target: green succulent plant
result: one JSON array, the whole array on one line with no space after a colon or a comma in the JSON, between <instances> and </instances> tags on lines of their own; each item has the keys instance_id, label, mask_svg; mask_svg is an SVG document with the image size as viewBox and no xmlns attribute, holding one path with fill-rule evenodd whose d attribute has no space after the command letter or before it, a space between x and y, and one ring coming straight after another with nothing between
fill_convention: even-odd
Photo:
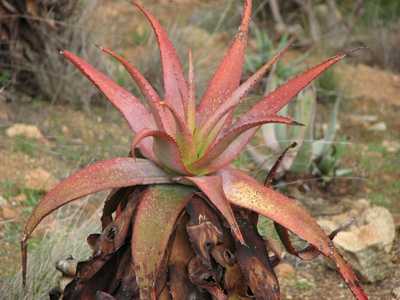
<instances>
[{"instance_id":1,"label":"green succulent plant","mask_svg":"<svg viewBox=\"0 0 400 300\"><path fill-rule=\"evenodd\" d=\"M327 181L338 175L348 174L352 170L344 169L339 169L339 162L342 151L342 144L335 142L339 109L341 97L335 94L333 107L328 125L321 138L316 137L316 122L315 117L317 110L317 95L321 92L325 98L328 92L325 86L333 82L332 73L329 73L328 77L321 82L317 81L318 84L311 84L297 95L297 99L281 110L281 115L287 116L292 115L294 119L305 126L285 126L278 124L265 124L261 128L262 143L257 144L257 148L249 143L247 149L252 159L261 167L268 170L273 166L275 155L268 155L258 149L263 147L274 153L282 153L291 143L296 143L296 147L291 147L282 160L279 171L282 175L289 171L296 173L307 173L317 175ZM257 28L255 36L255 50L253 55L248 56L246 66L248 72L260 67L262 60L272 56L275 51L288 43L286 36L281 38L277 48L265 32ZM265 94L269 94L286 81L299 66L301 59L294 63L288 64L281 63L274 66L265 83ZM325 72L319 79L323 78L329 72ZM329 99L333 98L333 94L329 93Z\"/></svg>"}]
</instances>

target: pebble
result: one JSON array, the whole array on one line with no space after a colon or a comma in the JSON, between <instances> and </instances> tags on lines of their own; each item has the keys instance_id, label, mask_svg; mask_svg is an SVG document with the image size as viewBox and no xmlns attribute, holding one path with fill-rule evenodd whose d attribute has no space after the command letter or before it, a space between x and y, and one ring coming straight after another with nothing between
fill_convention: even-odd
<instances>
[{"instance_id":1,"label":"pebble","mask_svg":"<svg viewBox=\"0 0 400 300\"><path fill-rule=\"evenodd\" d=\"M387 129L386 123L384 122L379 122L377 123L376 123L369 127L368 130L373 131L386 131Z\"/></svg>"}]
</instances>

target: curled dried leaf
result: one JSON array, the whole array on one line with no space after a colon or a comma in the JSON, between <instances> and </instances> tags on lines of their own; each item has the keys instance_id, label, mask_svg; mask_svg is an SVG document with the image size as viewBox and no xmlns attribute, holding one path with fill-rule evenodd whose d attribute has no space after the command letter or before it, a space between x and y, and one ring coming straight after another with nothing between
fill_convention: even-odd
<instances>
[{"instance_id":1,"label":"curled dried leaf","mask_svg":"<svg viewBox=\"0 0 400 300\"><path fill-rule=\"evenodd\" d=\"M242 245L238 245L237 252L237 258L243 275L247 282L251 292L249 296L253 294L256 299L264 299L279 300L280 298L279 285L276 278L275 274L260 260L252 249L248 247Z\"/></svg>"},{"instance_id":2,"label":"curled dried leaf","mask_svg":"<svg viewBox=\"0 0 400 300\"><path fill-rule=\"evenodd\" d=\"M198 197L194 197L189 203L186 210L190 216L190 221L186 228L190 241L196 253L202 258L204 263L211 267L211 260L210 253L214 247L222 242L223 235L221 226L218 218L211 208L206 204L204 200Z\"/></svg>"},{"instance_id":3,"label":"curled dried leaf","mask_svg":"<svg viewBox=\"0 0 400 300\"><path fill-rule=\"evenodd\" d=\"M215 270L205 265L200 257L196 256L189 262L188 269L189 278L193 284L202 288L208 291L215 299L220 300L227 299L227 296L225 295L218 282L218 275Z\"/></svg>"},{"instance_id":4,"label":"curled dried leaf","mask_svg":"<svg viewBox=\"0 0 400 300\"><path fill-rule=\"evenodd\" d=\"M171 265L168 269L169 276L169 280L168 284L170 293L173 300L190 299L209 300L209 297L205 292L201 290L193 284L191 282L188 277L187 270L187 265Z\"/></svg>"}]
</instances>

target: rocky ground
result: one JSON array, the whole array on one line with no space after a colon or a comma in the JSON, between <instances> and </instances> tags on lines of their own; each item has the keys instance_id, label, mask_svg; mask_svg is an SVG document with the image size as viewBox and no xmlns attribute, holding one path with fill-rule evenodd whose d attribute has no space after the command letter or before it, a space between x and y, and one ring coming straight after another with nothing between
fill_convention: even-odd
<instances>
[{"instance_id":1,"label":"rocky ground","mask_svg":"<svg viewBox=\"0 0 400 300\"><path fill-rule=\"evenodd\" d=\"M339 139L346 142L346 150L341 164L352 169L352 176L334 180L330 185L322 187L308 178L292 178L287 181L289 187L288 192L301 200L319 220L320 224L328 231L354 218L352 226L338 236L335 242L362 275L368 293L372 299L400 299L400 203L398 197L400 190L400 118L400 76L364 65L352 65L350 59L335 69L339 88L345 95L340 119ZM0 279L12 278L19 269L19 237L23 223L41 196L57 182L78 168L94 161L120 155L126 155L131 137L127 128L117 113L110 108L94 107L87 113L69 106L54 105L24 97L17 103L7 103L0 98ZM286 255L285 262L278 267L277 272L281 280L284 299L353 299L337 274L321 259L310 263L300 262ZM31 250L35 254L45 246L53 249L47 257L37 255L39 264L50 261L49 268L58 259L71 253L64 253L66 248L55 248L48 236L57 231L75 233L82 225L81 219L96 219L97 209L101 204L102 193L62 212L66 214L49 217L36 233ZM116 20L113 25L119 36L125 36L116 45L128 55L141 58L146 52L139 47L133 48L127 46L135 39L136 25L124 26L134 10L127 7L125 2L116 1L113 5L99 11L98 20ZM222 49L229 35L223 33L211 36L201 27L196 27L196 38L189 29L183 40L201 45L206 41L216 49ZM204 51L197 45L198 68L205 70L212 67L203 59ZM258 170L245 158L239 158L237 165L256 174ZM80 210L79 220L66 218L70 213ZM211 55L220 56L220 50L216 51ZM84 256L86 251L75 254ZM47 288L42 286L40 293ZM82 237L81 244L86 243Z\"/></svg>"}]
</instances>

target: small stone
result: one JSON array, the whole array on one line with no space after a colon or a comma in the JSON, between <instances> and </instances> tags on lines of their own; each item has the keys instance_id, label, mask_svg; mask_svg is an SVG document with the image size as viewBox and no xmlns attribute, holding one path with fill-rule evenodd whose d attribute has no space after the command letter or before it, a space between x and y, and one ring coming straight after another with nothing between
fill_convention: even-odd
<instances>
[{"instance_id":1,"label":"small stone","mask_svg":"<svg viewBox=\"0 0 400 300\"><path fill-rule=\"evenodd\" d=\"M9 137L23 136L27 138L34 139L38 140L42 142L47 142L46 138L43 135L40 130L36 126L32 125L18 123L9 127L6 131L6 135Z\"/></svg>"},{"instance_id":2,"label":"small stone","mask_svg":"<svg viewBox=\"0 0 400 300\"><path fill-rule=\"evenodd\" d=\"M386 150L387 151L391 153L395 153L399 151L400 149L400 143L399 143L395 141L384 140L382 144L382 145Z\"/></svg>"},{"instance_id":3,"label":"small stone","mask_svg":"<svg viewBox=\"0 0 400 300\"><path fill-rule=\"evenodd\" d=\"M12 201L16 203L20 204L26 201L27 200L27 196L24 194L20 194L12 198Z\"/></svg>"},{"instance_id":4,"label":"small stone","mask_svg":"<svg viewBox=\"0 0 400 300\"><path fill-rule=\"evenodd\" d=\"M356 201L352 203L352 208L356 213L356 214L360 213L360 214L370 207L371 206L369 201L368 200L364 198L361 198Z\"/></svg>"},{"instance_id":5,"label":"small stone","mask_svg":"<svg viewBox=\"0 0 400 300\"><path fill-rule=\"evenodd\" d=\"M15 208L8 206L3 206L1 209L1 214L3 218L7 220L11 219L15 219L18 215L18 214Z\"/></svg>"},{"instance_id":6,"label":"small stone","mask_svg":"<svg viewBox=\"0 0 400 300\"><path fill-rule=\"evenodd\" d=\"M378 121L378 117L375 115L358 115L354 114L349 116L350 119L353 123L362 124L377 122Z\"/></svg>"},{"instance_id":7,"label":"small stone","mask_svg":"<svg viewBox=\"0 0 400 300\"><path fill-rule=\"evenodd\" d=\"M400 287L397 287L392 290L392 296L395 298L392 300L400 300Z\"/></svg>"},{"instance_id":8,"label":"small stone","mask_svg":"<svg viewBox=\"0 0 400 300\"><path fill-rule=\"evenodd\" d=\"M61 128L62 133L66 135L68 135L70 132L69 128L66 126L64 124Z\"/></svg>"},{"instance_id":9,"label":"small stone","mask_svg":"<svg viewBox=\"0 0 400 300\"><path fill-rule=\"evenodd\" d=\"M55 185L57 181L50 173L40 167L29 172L25 175L25 187L30 189L42 191L48 191Z\"/></svg>"},{"instance_id":10,"label":"small stone","mask_svg":"<svg viewBox=\"0 0 400 300\"><path fill-rule=\"evenodd\" d=\"M365 201L361 201L355 204L353 209L343 214L323 218L317 221L327 232L331 232L352 219L356 221L347 229L339 233L333 241L335 245L344 255L355 270L361 275L361 279L366 282L375 282L383 279L389 275L392 267L391 258L391 251L395 237L395 226L393 217L389 211L385 208L376 206L371 207L366 205Z\"/></svg>"},{"instance_id":11,"label":"small stone","mask_svg":"<svg viewBox=\"0 0 400 300\"><path fill-rule=\"evenodd\" d=\"M288 263L284 262L282 262L275 267L274 270L278 278L290 278L294 276L296 272L293 266Z\"/></svg>"},{"instance_id":12,"label":"small stone","mask_svg":"<svg viewBox=\"0 0 400 300\"><path fill-rule=\"evenodd\" d=\"M385 122L380 122L376 123L369 127L368 130L373 131L386 131L387 127Z\"/></svg>"}]
</instances>

